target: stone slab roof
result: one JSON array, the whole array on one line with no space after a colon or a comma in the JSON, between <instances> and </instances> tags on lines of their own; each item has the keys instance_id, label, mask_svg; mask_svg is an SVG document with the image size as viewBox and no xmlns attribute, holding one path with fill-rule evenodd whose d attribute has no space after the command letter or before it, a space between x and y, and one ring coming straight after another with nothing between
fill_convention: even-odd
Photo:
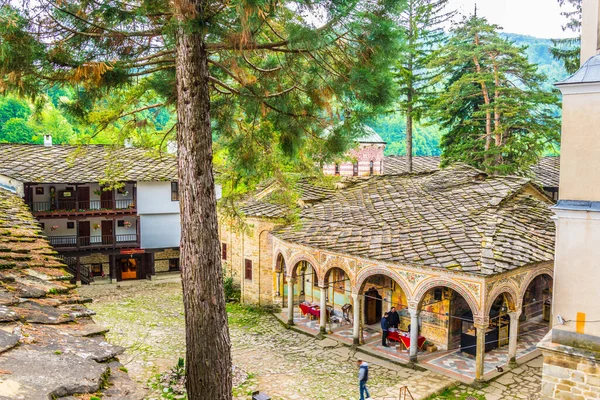
<instances>
[{"instance_id":1,"label":"stone slab roof","mask_svg":"<svg viewBox=\"0 0 600 400\"><path fill-rule=\"evenodd\" d=\"M8 176L22 182L55 183L78 183L97 182L109 178L116 181L172 181L177 180L177 162L175 157L164 153L161 158L154 157L147 149L96 145L69 146L57 145L47 146L23 144L0 144L0 174Z\"/></svg>"},{"instance_id":2,"label":"stone slab roof","mask_svg":"<svg viewBox=\"0 0 600 400\"><path fill-rule=\"evenodd\" d=\"M413 173L424 173L436 171L440 169L439 165L440 163L440 157L434 156L422 156L418 157L413 157ZM408 172L405 156L385 156L383 160L383 168L384 174L402 174Z\"/></svg>"},{"instance_id":3,"label":"stone slab roof","mask_svg":"<svg viewBox=\"0 0 600 400\"><path fill-rule=\"evenodd\" d=\"M143 398L143 394L122 392L117 377L131 383L115 357L123 352L124 348L107 343L102 335L108 329L96 326L89 316L95 314L82 305L92 300L82 298L73 290L76 286L69 282L73 276L63 269L64 265L41 232L38 224L21 198L5 189L0 190L0 399L46 399L93 392L102 397L104 383L108 382L121 398L136 400Z\"/></svg>"},{"instance_id":4,"label":"stone slab roof","mask_svg":"<svg viewBox=\"0 0 600 400\"><path fill-rule=\"evenodd\" d=\"M281 218L287 216L290 212L290 207L276 200L279 186L275 180L269 180L258 186L256 190L249 199L240 206L240 210L248 217ZM335 192L335 189L316 184L312 178L301 178L295 184L295 189L299 191L299 199L302 204L311 204L326 198Z\"/></svg>"},{"instance_id":5,"label":"stone slab roof","mask_svg":"<svg viewBox=\"0 0 600 400\"><path fill-rule=\"evenodd\" d=\"M550 208L551 203L527 178L490 176L467 166L456 166L426 175L390 175L374 176L346 189L335 192L328 198L302 211L298 223L275 230L273 234L282 240L307 246L380 261L455 270L482 275L492 275L530 264L553 260L555 227Z\"/></svg>"},{"instance_id":6,"label":"stone slab roof","mask_svg":"<svg viewBox=\"0 0 600 400\"><path fill-rule=\"evenodd\" d=\"M531 167L530 170L535 181L544 187L559 187L559 175L560 157L556 156L549 156L547 157L542 157L539 162ZM424 156L420 157L413 157L413 173L422 173L433 172L439 170L440 157L430 156ZM407 173L406 160L406 156L386 156L384 159L384 174L402 174Z\"/></svg>"}]
</instances>

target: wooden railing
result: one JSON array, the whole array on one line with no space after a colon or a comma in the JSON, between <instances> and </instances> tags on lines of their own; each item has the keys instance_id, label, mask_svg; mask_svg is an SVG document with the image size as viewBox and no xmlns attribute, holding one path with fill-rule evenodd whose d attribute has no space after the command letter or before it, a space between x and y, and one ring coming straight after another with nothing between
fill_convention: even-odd
<instances>
[{"instance_id":1,"label":"wooden railing","mask_svg":"<svg viewBox=\"0 0 600 400\"><path fill-rule=\"evenodd\" d=\"M94 281L93 275L89 265L79 264L79 278L83 284L88 284ZM77 261L76 257L70 257L59 255L57 256L67 265L67 269L73 276L73 281L75 282L77 278Z\"/></svg>"},{"instance_id":2,"label":"wooden railing","mask_svg":"<svg viewBox=\"0 0 600 400\"><path fill-rule=\"evenodd\" d=\"M64 211L65 212L83 212L90 211L113 210L135 210L135 201L132 199L117 199L113 200L89 200L85 201L65 200L60 200L56 202L30 202L29 205L33 213L48 213Z\"/></svg>"},{"instance_id":3,"label":"wooden railing","mask_svg":"<svg viewBox=\"0 0 600 400\"><path fill-rule=\"evenodd\" d=\"M129 247L138 244L138 234L122 234L120 235L83 236L70 235L68 236L48 236L48 240L53 247L58 249L71 248L102 247L110 248L111 247Z\"/></svg>"}]
</instances>

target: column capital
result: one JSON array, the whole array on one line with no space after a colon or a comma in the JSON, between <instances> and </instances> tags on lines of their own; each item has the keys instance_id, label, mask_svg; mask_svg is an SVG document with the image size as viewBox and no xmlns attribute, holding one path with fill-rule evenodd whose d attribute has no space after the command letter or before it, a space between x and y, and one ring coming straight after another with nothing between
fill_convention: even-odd
<instances>
[{"instance_id":1,"label":"column capital","mask_svg":"<svg viewBox=\"0 0 600 400\"><path fill-rule=\"evenodd\" d=\"M326 284L319 284L319 288L322 290L326 290L330 287Z\"/></svg>"},{"instance_id":2,"label":"column capital","mask_svg":"<svg viewBox=\"0 0 600 400\"><path fill-rule=\"evenodd\" d=\"M357 293L352 292L351 295L351 296L354 300L358 300L359 296L359 294Z\"/></svg>"},{"instance_id":3,"label":"column capital","mask_svg":"<svg viewBox=\"0 0 600 400\"><path fill-rule=\"evenodd\" d=\"M484 323L480 322L476 322L474 323L474 327L479 330L487 329L489 326L489 321Z\"/></svg>"},{"instance_id":4,"label":"column capital","mask_svg":"<svg viewBox=\"0 0 600 400\"><path fill-rule=\"evenodd\" d=\"M409 301L408 303L408 307L406 307L410 310L411 309L419 310L419 302L413 301Z\"/></svg>"},{"instance_id":5,"label":"column capital","mask_svg":"<svg viewBox=\"0 0 600 400\"><path fill-rule=\"evenodd\" d=\"M518 309L515 311L508 312L508 316L509 315L511 319L517 319L521 316L522 312L522 309Z\"/></svg>"},{"instance_id":6,"label":"column capital","mask_svg":"<svg viewBox=\"0 0 600 400\"><path fill-rule=\"evenodd\" d=\"M288 284L292 283L296 283L297 279L296 277L288 276L286 276L286 279Z\"/></svg>"}]
</instances>

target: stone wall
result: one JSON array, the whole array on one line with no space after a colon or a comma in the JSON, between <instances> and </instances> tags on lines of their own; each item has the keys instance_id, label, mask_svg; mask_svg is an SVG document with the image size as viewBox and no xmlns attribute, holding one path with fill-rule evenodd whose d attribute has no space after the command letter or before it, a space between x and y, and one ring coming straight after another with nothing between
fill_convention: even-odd
<instances>
[{"instance_id":1,"label":"stone wall","mask_svg":"<svg viewBox=\"0 0 600 400\"><path fill-rule=\"evenodd\" d=\"M358 167L358 176L365 176L370 175L370 162L373 161L373 174L378 175L383 174L383 161L385 144L361 144L356 148L350 150L347 155L350 159L339 163L339 176L353 176L354 167L352 162L356 160ZM323 171L325 175L335 175L335 164L328 164L323 167Z\"/></svg>"},{"instance_id":2,"label":"stone wall","mask_svg":"<svg viewBox=\"0 0 600 400\"><path fill-rule=\"evenodd\" d=\"M234 283L241 288L241 302L264 306L270 306L274 304L273 289L276 283L273 268L273 249L271 232L275 226L275 223L266 219L254 218L246 218L246 229L240 230L230 224L221 222L219 230L220 230L221 245L227 244L227 257L222 261L225 277L233 277ZM246 279L245 274L246 260L250 260L252 264L252 273L251 279Z\"/></svg>"},{"instance_id":3,"label":"stone wall","mask_svg":"<svg viewBox=\"0 0 600 400\"><path fill-rule=\"evenodd\" d=\"M539 344L543 354L542 388L541 395L543 400L556 399L568 399L577 400L600 399L600 354L553 343L549 340L552 334L548 334L544 340Z\"/></svg>"},{"instance_id":4,"label":"stone wall","mask_svg":"<svg viewBox=\"0 0 600 400\"><path fill-rule=\"evenodd\" d=\"M91 264L102 264L102 270L104 276L109 277L110 275L109 256L105 254L97 253L93 253L89 255L80 258L80 262L82 265L86 265L91 267Z\"/></svg>"},{"instance_id":5,"label":"stone wall","mask_svg":"<svg viewBox=\"0 0 600 400\"><path fill-rule=\"evenodd\" d=\"M180 253L179 249L166 249L166 250L154 253L155 267L155 273L165 272L169 272L169 259L180 259Z\"/></svg>"}]
</instances>

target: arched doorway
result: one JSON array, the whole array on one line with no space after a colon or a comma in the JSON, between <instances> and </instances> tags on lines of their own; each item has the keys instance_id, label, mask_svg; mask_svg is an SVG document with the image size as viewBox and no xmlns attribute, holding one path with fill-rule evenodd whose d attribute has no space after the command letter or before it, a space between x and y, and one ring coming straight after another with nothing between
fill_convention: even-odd
<instances>
[{"instance_id":1,"label":"arched doorway","mask_svg":"<svg viewBox=\"0 0 600 400\"><path fill-rule=\"evenodd\" d=\"M352 323L352 312L353 308L352 303L352 283L349 274L343 268L337 267L332 267L325 272L324 279L324 283L326 288L326 299L325 303L332 317L331 322L344 324L343 323Z\"/></svg>"},{"instance_id":2,"label":"arched doorway","mask_svg":"<svg viewBox=\"0 0 600 400\"><path fill-rule=\"evenodd\" d=\"M439 286L429 289L421 298L419 304L419 334L427 339L428 343L432 344L439 350L448 350L461 349L475 355L476 347L476 339L474 325L474 311L465 298L457 291L449 287Z\"/></svg>"},{"instance_id":3,"label":"arched doorway","mask_svg":"<svg viewBox=\"0 0 600 400\"><path fill-rule=\"evenodd\" d=\"M287 297L287 304L288 324L294 325L294 313L299 311L295 306L308 300L311 301L319 300L318 278L316 270L310 262L306 260L299 260L293 267L291 271L292 281L288 280L285 276L284 297Z\"/></svg>"},{"instance_id":4,"label":"arched doorway","mask_svg":"<svg viewBox=\"0 0 600 400\"><path fill-rule=\"evenodd\" d=\"M281 298L281 307L284 308L285 306L285 298L284 294L286 281L285 278L285 274L286 268L285 261L282 254L278 253L276 260L274 271L275 273L275 298Z\"/></svg>"},{"instance_id":5,"label":"arched doorway","mask_svg":"<svg viewBox=\"0 0 600 400\"><path fill-rule=\"evenodd\" d=\"M516 333L518 332L518 320L515 318L511 318L515 309L516 304L514 295L506 291L497 295L490 306L488 314L489 318L489 331L496 331L495 335L497 338L494 342L486 344L486 348L502 348L509 345L509 341L511 340L511 328L513 328L513 336L512 340L516 340ZM514 355L510 355L509 359L515 356ZM517 326L512 327L513 323Z\"/></svg>"},{"instance_id":6,"label":"arched doorway","mask_svg":"<svg viewBox=\"0 0 600 400\"><path fill-rule=\"evenodd\" d=\"M551 276L547 274L542 274L535 277L527 286L523 293L522 302L522 311L520 320L524 323L527 322L527 324L523 324L524 327L538 325L538 327L542 325L550 325L551 316L552 296L553 280Z\"/></svg>"},{"instance_id":7,"label":"arched doorway","mask_svg":"<svg viewBox=\"0 0 600 400\"><path fill-rule=\"evenodd\" d=\"M367 278L363 283L360 292L363 296L364 302L362 317L365 325L375 325L379 323L384 313L389 311L393 306L401 315L405 314L408 322L409 319L406 309L408 305L406 294L399 284L392 278L388 276L380 274L375 274ZM406 328L408 323L407 321L403 326Z\"/></svg>"}]
</instances>

